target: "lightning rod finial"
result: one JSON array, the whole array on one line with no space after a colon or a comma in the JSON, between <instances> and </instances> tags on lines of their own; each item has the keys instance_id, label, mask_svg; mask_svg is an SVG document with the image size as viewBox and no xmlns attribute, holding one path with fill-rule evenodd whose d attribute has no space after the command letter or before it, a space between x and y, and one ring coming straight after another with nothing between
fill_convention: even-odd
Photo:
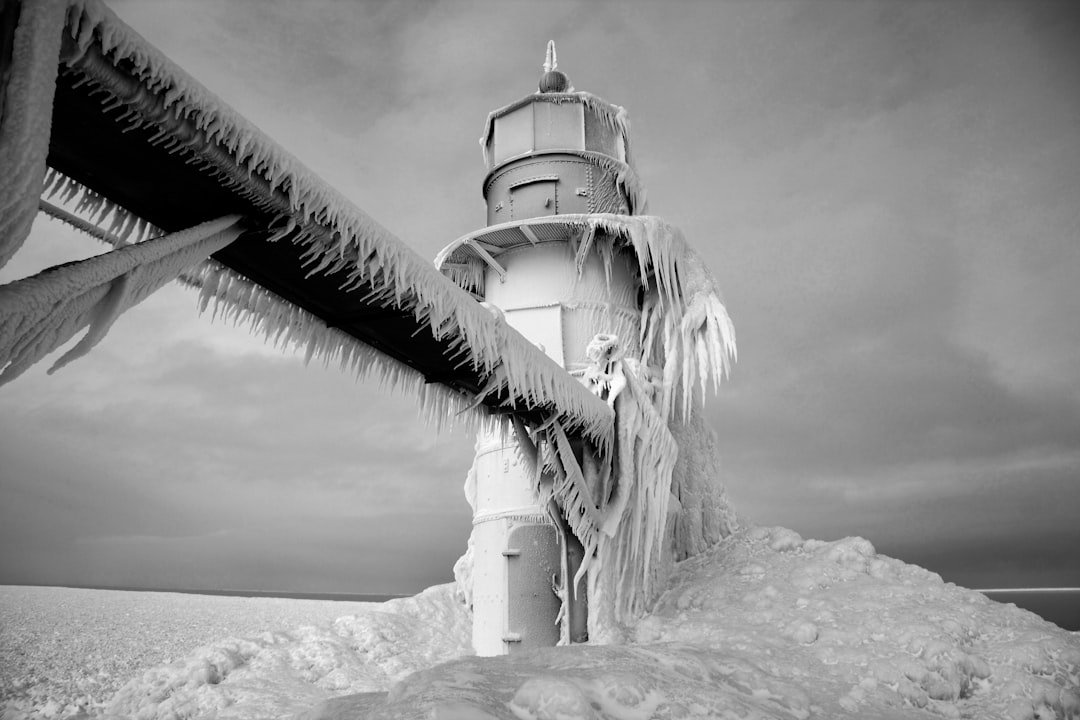
<instances>
[{"instance_id":1,"label":"lightning rod finial","mask_svg":"<svg viewBox=\"0 0 1080 720\"><path fill-rule=\"evenodd\" d=\"M544 72L547 73L557 69L557 57L554 40L549 40L546 51L546 57L543 66Z\"/></svg>"},{"instance_id":2,"label":"lightning rod finial","mask_svg":"<svg viewBox=\"0 0 1080 720\"><path fill-rule=\"evenodd\" d=\"M543 65L544 73L539 82L539 93L563 93L572 91L569 79L565 74L557 69L558 64L554 40L548 41L545 61Z\"/></svg>"}]
</instances>

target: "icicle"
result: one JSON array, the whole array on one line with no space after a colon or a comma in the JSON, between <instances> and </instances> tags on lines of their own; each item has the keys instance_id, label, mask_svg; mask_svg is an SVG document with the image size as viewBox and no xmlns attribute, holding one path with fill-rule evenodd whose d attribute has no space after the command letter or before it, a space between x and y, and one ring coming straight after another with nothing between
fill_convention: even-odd
<instances>
[{"instance_id":1,"label":"icicle","mask_svg":"<svg viewBox=\"0 0 1080 720\"><path fill-rule=\"evenodd\" d=\"M668 385L660 406L665 419L678 407L686 417L694 403L694 387L716 389L721 379L727 375L736 356L734 329L721 300L714 280L705 265L675 228L652 216L628 216L604 214L558 216L571 232L581 232L574 259L580 273L591 247L595 247L605 263L605 272L610 272L610 261L618 245L632 250L638 262L638 273L645 298L636 333L641 341L641 362L659 364ZM454 267L462 255L456 252L460 245L452 245L443 251L436 260L437 266L449 270L448 275L460 283L465 273ZM482 294L482 283L467 279L469 289ZM596 233L604 233L604 241L599 243ZM629 336L620 326L620 335ZM550 222L546 219L526 222Z\"/></svg>"},{"instance_id":2,"label":"icicle","mask_svg":"<svg viewBox=\"0 0 1080 720\"><path fill-rule=\"evenodd\" d=\"M625 622L642 610L654 594L653 563L660 550L677 448L664 419L656 409L646 370L633 361L624 357L616 337L600 334L590 343L586 352L590 365L578 374L591 390L615 408L616 427L614 456L618 461L617 471L600 462L589 474L591 492L600 499L599 517L584 524L581 491L567 483L554 487L553 496L567 511L576 532L596 554L595 561L588 567L590 592L604 598L590 614L590 624L595 621L594 615L609 613L613 622Z\"/></svg>"}]
</instances>

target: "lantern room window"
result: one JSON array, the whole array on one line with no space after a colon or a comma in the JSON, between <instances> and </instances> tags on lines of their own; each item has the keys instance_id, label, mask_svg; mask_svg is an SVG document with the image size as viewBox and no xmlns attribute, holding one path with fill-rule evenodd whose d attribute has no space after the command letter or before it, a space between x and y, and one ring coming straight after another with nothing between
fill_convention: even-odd
<instances>
[{"instance_id":1,"label":"lantern room window","mask_svg":"<svg viewBox=\"0 0 1080 720\"><path fill-rule=\"evenodd\" d=\"M577 102L556 103L546 102L531 102L495 119L492 156L495 166L512 158L536 151L561 150L575 150L580 151L585 149L585 123L583 106Z\"/></svg>"}]
</instances>

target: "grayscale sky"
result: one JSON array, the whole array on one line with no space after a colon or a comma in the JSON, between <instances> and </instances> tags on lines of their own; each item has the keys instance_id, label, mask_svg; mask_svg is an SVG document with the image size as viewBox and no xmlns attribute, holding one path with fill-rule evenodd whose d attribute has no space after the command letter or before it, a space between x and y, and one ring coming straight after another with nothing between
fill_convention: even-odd
<instances>
[{"instance_id":1,"label":"grayscale sky","mask_svg":"<svg viewBox=\"0 0 1080 720\"><path fill-rule=\"evenodd\" d=\"M135 29L425 257L484 222L480 135L487 112L534 91L547 39L556 39L561 67L577 86L628 108L640 173L649 191L650 211L681 227L718 277L738 332L739 364L707 412L721 439L728 492L746 518L824 539L862 534L882 552L927 566L952 581L975 587L1080 585L1080 60L1077 6L1036 2L396 2L128 2L111 5ZM464 430L436 434L417 419L412 399L265 346L242 329L197 315L195 294L170 286L121 318L96 352L48 378L43 363L0 392L0 582L405 593L448 579L471 526L461 488L473 449ZM92 241L40 217L28 244L0 276L5 281L102 250Z\"/></svg>"}]
</instances>

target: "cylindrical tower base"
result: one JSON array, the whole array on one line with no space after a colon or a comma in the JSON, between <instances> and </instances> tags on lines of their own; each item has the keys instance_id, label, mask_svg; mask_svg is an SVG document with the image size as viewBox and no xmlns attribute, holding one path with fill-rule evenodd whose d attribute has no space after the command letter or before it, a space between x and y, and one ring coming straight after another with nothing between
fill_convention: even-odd
<instances>
[{"instance_id":1,"label":"cylindrical tower base","mask_svg":"<svg viewBox=\"0 0 1080 720\"><path fill-rule=\"evenodd\" d=\"M557 620L562 601L558 594L561 560L558 530L540 505L532 484L531 472L519 458L514 437L495 431L481 435L475 465L476 491L473 538L472 598L474 615L473 644L477 655L493 656L533 647L548 647L557 644L561 633Z\"/></svg>"}]
</instances>

